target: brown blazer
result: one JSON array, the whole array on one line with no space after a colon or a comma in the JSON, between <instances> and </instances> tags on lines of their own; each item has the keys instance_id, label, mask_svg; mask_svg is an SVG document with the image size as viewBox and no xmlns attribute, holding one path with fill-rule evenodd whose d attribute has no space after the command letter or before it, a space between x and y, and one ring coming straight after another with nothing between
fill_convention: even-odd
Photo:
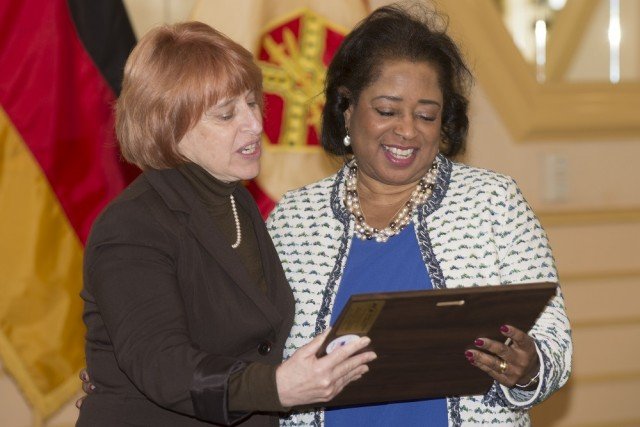
<instances>
[{"instance_id":1,"label":"brown blazer","mask_svg":"<svg viewBox=\"0 0 640 427\"><path fill-rule=\"evenodd\" d=\"M226 400L229 375L242 369L252 361L273 364L280 364L284 345L292 324L294 301L274 247L255 204L244 187L239 185L234 195L240 206L250 214L259 246L268 290L267 295L250 278L240 260L216 226L192 187L177 170L146 171L108 206L95 223L85 249L83 298L85 303L83 318L87 327L86 344L86 364L96 391L87 397L81 408L77 426L195 426L238 423L243 426L276 426L278 417L262 414L229 413Z\"/></svg>"}]
</instances>

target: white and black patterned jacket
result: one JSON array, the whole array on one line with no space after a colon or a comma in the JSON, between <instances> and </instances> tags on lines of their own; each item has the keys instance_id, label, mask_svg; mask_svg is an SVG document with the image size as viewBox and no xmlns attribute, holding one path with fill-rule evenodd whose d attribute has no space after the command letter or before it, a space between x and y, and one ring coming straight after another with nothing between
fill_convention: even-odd
<instances>
[{"instance_id":1,"label":"white and black patterned jacket","mask_svg":"<svg viewBox=\"0 0 640 427\"><path fill-rule=\"evenodd\" d=\"M512 178L453 162L439 155L441 161L436 186L432 195L413 218L420 249L434 288L449 288L547 281L557 281L557 274L546 234ZM355 224L343 205L345 166L337 174L303 188L285 194L268 221L268 227L296 300L295 323L285 347L285 358L326 328L336 293L340 284ZM540 382L536 391L526 391L506 388L496 383L486 395L447 398L449 426L496 425L526 426L530 424L528 409L547 398L564 384L570 375L572 350L571 333L562 296L559 290L529 334L535 339L541 361ZM285 426L323 425L323 412L319 410L295 413L280 422Z\"/></svg>"}]
</instances>

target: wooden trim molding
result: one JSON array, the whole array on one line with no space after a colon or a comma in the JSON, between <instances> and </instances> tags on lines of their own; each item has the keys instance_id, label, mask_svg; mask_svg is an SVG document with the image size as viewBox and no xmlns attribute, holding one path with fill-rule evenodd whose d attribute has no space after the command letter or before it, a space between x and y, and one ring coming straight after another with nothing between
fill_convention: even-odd
<instances>
[{"instance_id":1,"label":"wooden trim molding","mask_svg":"<svg viewBox=\"0 0 640 427\"><path fill-rule=\"evenodd\" d=\"M524 59L516 47L503 23L493 0L437 0L438 8L450 16L450 29L454 37L460 43L479 82L486 91L516 141L577 140L636 138L640 132L640 121L637 116L640 109L640 83L630 82L613 85L606 83L564 83L559 76L566 67L572 52L566 50L578 43L579 36L563 33L571 31L573 20L585 22L585 18L594 7L590 0L581 7L570 5L577 0L569 0L567 10L558 15L555 32L561 43L562 52L551 51L550 60L561 62L551 65L553 80L542 85L537 82L531 67ZM566 25L568 30L559 30Z\"/></svg>"},{"instance_id":2,"label":"wooden trim molding","mask_svg":"<svg viewBox=\"0 0 640 427\"><path fill-rule=\"evenodd\" d=\"M640 208L623 208L619 209L593 210L551 211L538 210L537 215L541 222L546 227L569 226L600 225L630 223L640 223Z\"/></svg>"},{"instance_id":3,"label":"wooden trim molding","mask_svg":"<svg viewBox=\"0 0 640 427\"><path fill-rule=\"evenodd\" d=\"M640 317L636 316L637 317L630 317L610 318L604 319L580 320L571 322L571 326L573 330L582 329L607 328L613 328L621 326L636 326L640 325Z\"/></svg>"},{"instance_id":4,"label":"wooden trim molding","mask_svg":"<svg viewBox=\"0 0 640 427\"><path fill-rule=\"evenodd\" d=\"M626 372L621 372L593 375L595 374L572 375L571 380L574 383L587 384L593 384L615 382L619 382L640 381L640 371L624 371Z\"/></svg>"},{"instance_id":5,"label":"wooden trim molding","mask_svg":"<svg viewBox=\"0 0 640 427\"><path fill-rule=\"evenodd\" d=\"M585 272L561 273L561 279L563 284L569 282L601 281L602 280L621 280L636 279L640 282L640 269L636 269L632 270L611 270L607 271Z\"/></svg>"},{"instance_id":6,"label":"wooden trim molding","mask_svg":"<svg viewBox=\"0 0 640 427\"><path fill-rule=\"evenodd\" d=\"M567 425L563 425L563 427L638 427L640 424L640 418L636 418L638 419L620 420L606 422L590 423L571 424Z\"/></svg>"}]
</instances>

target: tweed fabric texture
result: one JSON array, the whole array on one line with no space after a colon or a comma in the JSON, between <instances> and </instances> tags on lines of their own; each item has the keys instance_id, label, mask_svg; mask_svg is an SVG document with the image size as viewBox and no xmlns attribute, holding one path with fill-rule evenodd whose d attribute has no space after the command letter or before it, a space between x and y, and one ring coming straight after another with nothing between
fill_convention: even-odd
<instances>
[{"instance_id":1,"label":"tweed fabric texture","mask_svg":"<svg viewBox=\"0 0 640 427\"><path fill-rule=\"evenodd\" d=\"M486 285L495 286L544 281L558 282L555 264L546 234L513 179L493 172L456 163L439 155L440 166L436 186L432 195L413 217L418 242L434 288L453 288ZM354 231L354 222L343 206L345 166L338 173L316 183L285 194L269 219L268 228L295 296L296 306L294 326L285 346L285 358L326 328L335 295L339 286ZM535 341L541 362L539 387L534 391L511 390L495 382L486 395L447 398L449 426L503 425L514 426L530 426L528 409L544 400L566 383L570 374L572 349L571 333L560 288L530 332ZM282 426L323 426L323 410L319 408L306 412L295 412L280 421Z\"/></svg>"}]
</instances>

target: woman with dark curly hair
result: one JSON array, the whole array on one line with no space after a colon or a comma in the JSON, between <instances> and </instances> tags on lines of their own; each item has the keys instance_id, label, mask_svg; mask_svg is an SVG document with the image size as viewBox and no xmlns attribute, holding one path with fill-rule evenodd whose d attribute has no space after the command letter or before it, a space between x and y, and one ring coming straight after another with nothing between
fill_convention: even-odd
<instances>
[{"instance_id":1,"label":"woman with dark curly hair","mask_svg":"<svg viewBox=\"0 0 640 427\"><path fill-rule=\"evenodd\" d=\"M321 140L325 151L345 158L345 166L335 175L285 195L273 213L268 226L297 302L294 325L285 347L286 357L334 322L350 295L358 293L434 289L485 285L496 286L541 281L557 281L557 273L545 233L514 182L510 177L452 162L451 158L463 150L468 130L467 94L472 78L458 48L446 32L446 22L439 15L420 6L409 9L397 5L380 8L360 23L345 39L328 70ZM562 296L559 290L530 332L505 324L499 329L512 345L479 336L461 356L495 380L488 394L308 411L295 413L281 422L285 425L369 426L373 425L432 426L490 424L524 426L530 423L527 410L551 395L567 381L570 372L572 344Z\"/></svg>"}]
</instances>

